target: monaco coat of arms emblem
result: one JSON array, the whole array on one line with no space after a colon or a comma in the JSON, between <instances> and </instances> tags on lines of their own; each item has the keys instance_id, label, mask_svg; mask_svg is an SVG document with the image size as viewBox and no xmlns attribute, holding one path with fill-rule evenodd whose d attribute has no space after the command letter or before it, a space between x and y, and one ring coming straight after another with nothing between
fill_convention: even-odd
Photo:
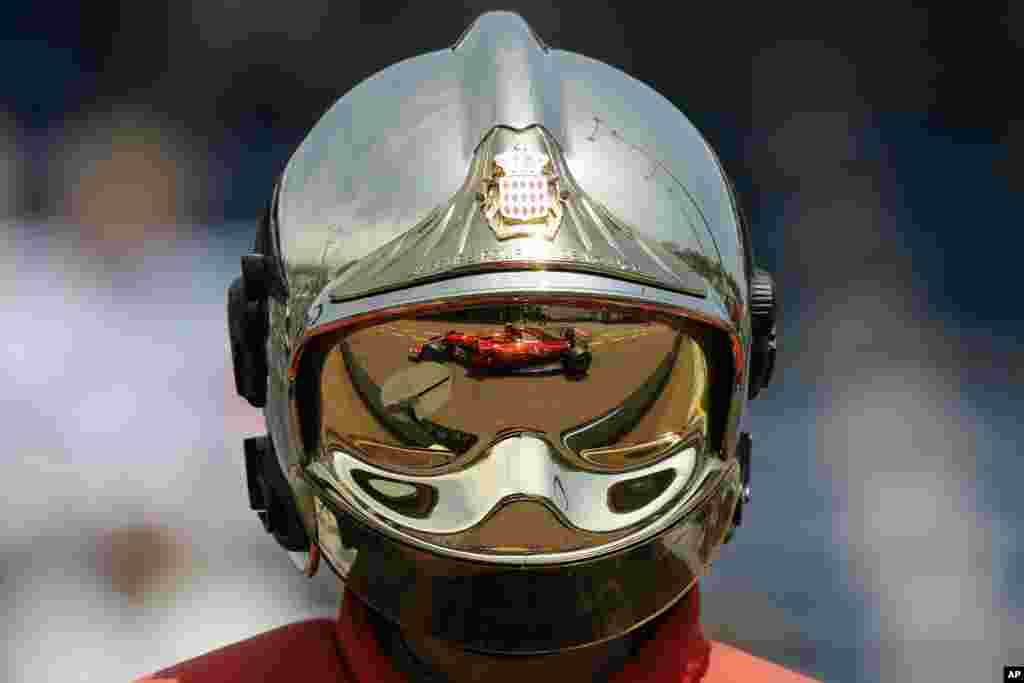
<instances>
[{"instance_id":1,"label":"monaco coat of arms emblem","mask_svg":"<svg viewBox=\"0 0 1024 683\"><path fill-rule=\"evenodd\" d=\"M542 236L549 240L553 240L558 231L562 216L562 204L558 176L554 174L550 158L544 154L528 150L522 145L516 145L512 149L494 156L491 177L484 181L484 199L482 208L490 226L499 240L516 237Z\"/></svg>"}]
</instances>

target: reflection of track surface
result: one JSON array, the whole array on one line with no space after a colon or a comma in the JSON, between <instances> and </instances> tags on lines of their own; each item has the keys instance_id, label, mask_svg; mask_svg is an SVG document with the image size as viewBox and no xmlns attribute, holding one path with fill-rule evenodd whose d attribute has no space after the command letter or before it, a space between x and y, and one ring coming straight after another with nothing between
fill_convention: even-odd
<instances>
[{"instance_id":1,"label":"reflection of track surface","mask_svg":"<svg viewBox=\"0 0 1024 683\"><path fill-rule=\"evenodd\" d=\"M489 430L518 427L555 431L590 420L618 405L649 376L672 349L674 335L671 330L659 325L582 325L574 326L591 334L592 364L586 378L574 380L562 374L534 376L496 376L470 377L464 368L455 365L451 402L431 418L437 422L464 429L470 426L485 426ZM411 323L400 322L362 331L349 339L351 349L376 384L384 383L393 373L409 366L409 346L452 329L473 334L493 334L500 331L500 326L480 324L439 325L427 327L420 322L415 329ZM656 409L638 425L637 432L647 431L648 422L656 419L660 410ZM512 421L502 406L516 406L517 420ZM548 333L557 334L560 327L547 326Z\"/></svg>"}]
</instances>

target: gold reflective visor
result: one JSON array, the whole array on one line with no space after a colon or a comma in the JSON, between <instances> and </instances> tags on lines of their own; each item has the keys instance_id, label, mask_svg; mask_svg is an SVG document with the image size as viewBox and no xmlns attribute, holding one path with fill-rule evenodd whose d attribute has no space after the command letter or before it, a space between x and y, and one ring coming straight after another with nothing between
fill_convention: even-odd
<instances>
[{"instance_id":1,"label":"gold reflective visor","mask_svg":"<svg viewBox=\"0 0 1024 683\"><path fill-rule=\"evenodd\" d=\"M332 500L433 548L492 556L556 555L594 549L641 534L654 520L678 513L702 468L708 434L711 375L708 328L690 321L642 309L503 303L392 318L355 329L332 332L319 341L319 410L302 413L298 419L316 419L317 456L307 471Z\"/></svg>"},{"instance_id":2,"label":"gold reflective visor","mask_svg":"<svg viewBox=\"0 0 1024 683\"><path fill-rule=\"evenodd\" d=\"M698 330L690 324L680 327L639 312L633 315L564 307L500 306L395 320L338 336L329 347L321 374L321 445L336 445L376 466L406 474L438 474L465 466L503 435L524 432L540 435L577 468L622 471L654 462L680 446L707 435L708 365Z\"/></svg>"}]
</instances>

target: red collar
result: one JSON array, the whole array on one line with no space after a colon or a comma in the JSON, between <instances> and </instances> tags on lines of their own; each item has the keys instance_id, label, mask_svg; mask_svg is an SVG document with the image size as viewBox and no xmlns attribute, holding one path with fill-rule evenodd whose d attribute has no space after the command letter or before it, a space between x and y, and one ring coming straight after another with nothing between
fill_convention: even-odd
<instances>
[{"instance_id":1,"label":"red collar","mask_svg":"<svg viewBox=\"0 0 1024 683\"><path fill-rule=\"evenodd\" d=\"M612 680L615 683L634 683L645 681L652 683L700 683L708 670L711 646L704 636L699 621L699 594L695 585L684 598L661 617L655 634ZM346 590L337 625L339 649L356 683L407 683L395 669L377 639L362 602Z\"/></svg>"}]
</instances>

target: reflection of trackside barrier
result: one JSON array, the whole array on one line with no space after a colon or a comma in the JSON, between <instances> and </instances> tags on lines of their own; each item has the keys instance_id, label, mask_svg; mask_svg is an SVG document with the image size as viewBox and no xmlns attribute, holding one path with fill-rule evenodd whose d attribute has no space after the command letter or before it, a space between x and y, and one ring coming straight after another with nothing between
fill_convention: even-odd
<instances>
[{"instance_id":1,"label":"reflection of trackside barrier","mask_svg":"<svg viewBox=\"0 0 1024 683\"><path fill-rule=\"evenodd\" d=\"M343 341L339 345L346 367L361 398L373 416L405 445L412 447L428 449L439 444L457 454L465 453L478 441L477 436L424 419L418 418L413 410L414 402L410 400L403 401L392 407L385 407L381 398L381 389L369 376L350 351L347 342Z\"/></svg>"}]
</instances>

